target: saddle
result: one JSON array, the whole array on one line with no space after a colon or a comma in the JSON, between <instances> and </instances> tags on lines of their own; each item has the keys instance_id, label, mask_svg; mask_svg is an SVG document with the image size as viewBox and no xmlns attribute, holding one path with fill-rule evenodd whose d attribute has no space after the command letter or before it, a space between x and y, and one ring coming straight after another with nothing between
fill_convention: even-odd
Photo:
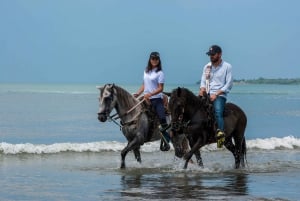
<instances>
[{"instance_id":1,"label":"saddle","mask_svg":"<svg viewBox=\"0 0 300 201\"><path fill-rule=\"evenodd\" d=\"M156 113L156 112L152 106L144 101L142 104L143 108L143 112L145 112L146 116L147 114L149 125L149 133L151 133L152 134L147 136L147 141L151 141L149 140L151 139L154 132L157 127L158 129L159 123L159 119L157 114Z\"/></svg>"}]
</instances>

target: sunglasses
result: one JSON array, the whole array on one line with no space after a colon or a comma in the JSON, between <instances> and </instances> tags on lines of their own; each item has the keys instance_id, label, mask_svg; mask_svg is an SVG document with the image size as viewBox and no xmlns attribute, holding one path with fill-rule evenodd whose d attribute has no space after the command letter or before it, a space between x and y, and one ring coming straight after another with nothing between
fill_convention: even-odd
<instances>
[{"instance_id":1,"label":"sunglasses","mask_svg":"<svg viewBox=\"0 0 300 201\"><path fill-rule=\"evenodd\" d=\"M151 57L151 60L159 60L159 57Z\"/></svg>"}]
</instances>

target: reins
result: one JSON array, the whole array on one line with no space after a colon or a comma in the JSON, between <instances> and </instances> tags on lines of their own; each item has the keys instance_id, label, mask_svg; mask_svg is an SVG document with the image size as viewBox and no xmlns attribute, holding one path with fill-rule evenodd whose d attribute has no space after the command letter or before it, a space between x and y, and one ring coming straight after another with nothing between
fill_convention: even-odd
<instances>
[{"instance_id":1,"label":"reins","mask_svg":"<svg viewBox=\"0 0 300 201\"><path fill-rule=\"evenodd\" d=\"M127 115L135 109L146 100L144 98L140 101L134 106L123 114L122 115L118 115L118 113L116 113L108 117L109 121L110 120L120 127L120 131L121 130L123 126L135 120L140 114L140 113L135 116L133 117L135 118L131 118L133 119L124 123L122 123L122 125L117 122L116 120L123 117Z\"/></svg>"},{"instance_id":2,"label":"reins","mask_svg":"<svg viewBox=\"0 0 300 201\"><path fill-rule=\"evenodd\" d=\"M173 122L171 124L172 128L176 130L182 129L186 129L190 123L192 121L190 120L186 121L180 122L179 121Z\"/></svg>"}]
</instances>

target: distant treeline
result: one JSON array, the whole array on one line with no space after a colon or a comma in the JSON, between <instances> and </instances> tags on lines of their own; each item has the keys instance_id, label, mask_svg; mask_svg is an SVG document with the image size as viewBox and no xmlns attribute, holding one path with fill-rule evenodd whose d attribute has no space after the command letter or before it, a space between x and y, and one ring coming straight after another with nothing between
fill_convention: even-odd
<instances>
[{"instance_id":1,"label":"distant treeline","mask_svg":"<svg viewBox=\"0 0 300 201\"><path fill-rule=\"evenodd\" d=\"M283 84L287 85L292 84L300 84L300 78L295 78L291 79L281 78L274 79L264 78L260 77L262 78L254 79L234 79L234 83L239 84ZM198 84L200 84L200 81L199 81L195 83Z\"/></svg>"},{"instance_id":2,"label":"distant treeline","mask_svg":"<svg viewBox=\"0 0 300 201\"><path fill-rule=\"evenodd\" d=\"M263 78L259 78L257 79L241 79L239 80L235 79L234 82L237 83L256 84L288 84L300 84L300 78L286 79L282 78L274 79Z\"/></svg>"}]
</instances>

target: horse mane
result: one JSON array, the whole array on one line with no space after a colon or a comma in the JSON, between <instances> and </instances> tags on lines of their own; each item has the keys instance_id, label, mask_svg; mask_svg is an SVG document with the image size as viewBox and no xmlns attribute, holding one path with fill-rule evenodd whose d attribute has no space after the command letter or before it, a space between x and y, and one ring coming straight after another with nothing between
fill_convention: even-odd
<instances>
[{"instance_id":1,"label":"horse mane","mask_svg":"<svg viewBox=\"0 0 300 201\"><path fill-rule=\"evenodd\" d=\"M137 104L137 99L133 97L133 95L126 90L121 87L114 84L114 88L116 89L117 93L118 101L123 105L126 107L130 108L131 107Z\"/></svg>"},{"instance_id":2,"label":"horse mane","mask_svg":"<svg viewBox=\"0 0 300 201\"><path fill-rule=\"evenodd\" d=\"M201 99L198 98L193 92L186 88L181 88L179 87L175 89L171 92L171 97L175 97L184 99L185 104L187 105L191 105L192 107L199 108L203 105ZM170 104L172 104L171 101Z\"/></svg>"},{"instance_id":3,"label":"horse mane","mask_svg":"<svg viewBox=\"0 0 300 201\"><path fill-rule=\"evenodd\" d=\"M205 95L200 97L195 95L193 92L186 88L182 88L178 87L171 92L171 97L177 97L173 99L170 99L170 104L171 108L174 103L173 101L177 101L174 99L178 98L182 99L186 107L187 105L190 106L194 109L192 110L200 110L204 111L207 115L207 120L208 126L210 126L212 127L215 122L214 111L213 105L209 98L209 97L206 93Z\"/></svg>"}]
</instances>

